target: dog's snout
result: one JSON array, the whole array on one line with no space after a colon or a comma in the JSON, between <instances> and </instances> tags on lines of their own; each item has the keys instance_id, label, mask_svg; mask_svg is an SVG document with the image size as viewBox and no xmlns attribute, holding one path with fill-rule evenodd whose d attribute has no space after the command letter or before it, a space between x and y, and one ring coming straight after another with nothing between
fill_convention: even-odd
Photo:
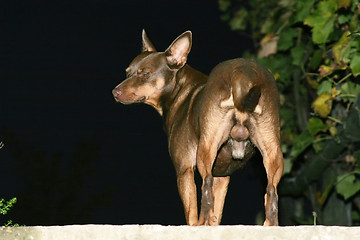
<instances>
[{"instance_id":1,"label":"dog's snout","mask_svg":"<svg viewBox=\"0 0 360 240\"><path fill-rule=\"evenodd\" d=\"M112 90L112 93L115 98L117 98L121 96L122 94L122 90L120 89L116 89L116 88Z\"/></svg>"}]
</instances>

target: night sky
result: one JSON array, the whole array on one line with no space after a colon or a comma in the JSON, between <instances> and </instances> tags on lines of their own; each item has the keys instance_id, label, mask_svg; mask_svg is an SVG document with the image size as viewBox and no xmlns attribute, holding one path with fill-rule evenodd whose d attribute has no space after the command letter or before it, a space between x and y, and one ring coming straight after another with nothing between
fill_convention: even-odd
<instances>
[{"instance_id":1,"label":"night sky","mask_svg":"<svg viewBox=\"0 0 360 240\"><path fill-rule=\"evenodd\" d=\"M238 57L250 46L250 41L230 30L226 23L221 22L217 1L193 0L174 1L104 0L70 1L36 1L7 1L0 4L0 139L5 145L0 151L0 198L17 197L18 202L6 217L0 216L0 225L10 218L20 224L33 225L81 224L92 223L121 224L185 224L183 209L177 190L175 172L167 150L167 138L163 130L161 118L155 110L148 106L141 104L125 106L115 102L110 91L125 78L125 69L131 61L141 51L141 32L144 27L158 50L164 51L176 37L187 30L193 31L193 45L187 64L207 74L218 62ZM222 224L254 224L256 214L263 209L263 196L265 189L264 171L260 158L255 158L242 170L233 175L226 200Z\"/></svg>"}]
</instances>

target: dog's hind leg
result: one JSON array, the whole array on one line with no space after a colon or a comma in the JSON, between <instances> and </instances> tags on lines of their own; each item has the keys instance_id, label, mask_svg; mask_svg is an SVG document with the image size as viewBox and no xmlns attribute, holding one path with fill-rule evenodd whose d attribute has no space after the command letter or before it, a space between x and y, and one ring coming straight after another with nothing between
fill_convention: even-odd
<instances>
[{"instance_id":1,"label":"dog's hind leg","mask_svg":"<svg viewBox=\"0 0 360 240\"><path fill-rule=\"evenodd\" d=\"M199 225L218 225L217 222L217 216L214 216L214 201L213 186L214 178L211 172L213 163L216 156L216 148L214 152L211 142L210 144L205 141L200 140L200 141L197 153L197 167L203 181L202 188L201 203L201 207L199 221ZM215 219L216 221L210 221Z\"/></svg>"},{"instance_id":2,"label":"dog's hind leg","mask_svg":"<svg viewBox=\"0 0 360 240\"><path fill-rule=\"evenodd\" d=\"M266 171L267 177L268 182L264 199L265 211L266 218L263 226L278 226L278 201L277 186L281 178L283 171L283 157L280 146L280 140L279 127L272 125L270 121L266 124L259 124L256 128L252 142L257 146L261 153L263 158L263 163Z\"/></svg>"},{"instance_id":3,"label":"dog's hind leg","mask_svg":"<svg viewBox=\"0 0 360 240\"><path fill-rule=\"evenodd\" d=\"M217 155L218 150L223 143L227 140L232 126L229 124L234 114L230 112L226 113L216 112L218 113L208 114L203 126L202 133L197 151L197 166L200 174L203 180L202 191L201 209L200 212L199 225L219 225L222 214L222 209L227 190L229 179L225 178L213 178L212 173L213 165Z\"/></svg>"},{"instance_id":4,"label":"dog's hind leg","mask_svg":"<svg viewBox=\"0 0 360 240\"><path fill-rule=\"evenodd\" d=\"M263 159L264 166L266 171L267 175L268 182L264 199L265 210L266 218L263 226L279 226L278 219L278 201L277 186L279 182L283 172L283 158L280 149L274 149L274 153L268 154L266 153Z\"/></svg>"},{"instance_id":5,"label":"dog's hind leg","mask_svg":"<svg viewBox=\"0 0 360 240\"><path fill-rule=\"evenodd\" d=\"M228 176L226 177L214 177L213 189L214 199L214 217L217 219L212 219L215 223L217 220L217 224L220 224L221 222L222 215L225 198L227 193L228 185L230 181L230 177Z\"/></svg>"},{"instance_id":6,"label":"dog's hind leg","mask_svg":"<svg viewBox=\"0 0 360 240\"><path fill-rule=\"evenodd\" d=\"M215 224L217 220L216 216L209 216L213 214L214 206L214 197L212 189L213 185L213 178L211 175L207 175L203 181L202 191L201 206L199 225L213 225L211 221L211 220L215 220L214 222ZM209 219L212 217L214 219Z\"/></svg>"},{"instance_id":7,"label":"dog's hind leg","mask_svg":"<svg viewBox=\"0 0 360 240\"><path fill-rule=\"evenodd\" d=\"M219 225L221 221L223 208L224 204L230 177L213 177L209 175L205 177L204 184L202 189L201 210L200 216L199 225Z\"/></svg>"},{"instance_id":8,"label":"dog's hind leg","mask_svg":"<svg viewBox=\"0 0 360 240\"><path fill-rule=\"evenodd\" d=\"M227 191L228 185L231 177L214 177L202 168L200 167L199 171L202 176L206 176L203 179L202 191L201 206L199 222L199 225L219 225L221 221L223 208Z\"/></svg>"}]
</instances>

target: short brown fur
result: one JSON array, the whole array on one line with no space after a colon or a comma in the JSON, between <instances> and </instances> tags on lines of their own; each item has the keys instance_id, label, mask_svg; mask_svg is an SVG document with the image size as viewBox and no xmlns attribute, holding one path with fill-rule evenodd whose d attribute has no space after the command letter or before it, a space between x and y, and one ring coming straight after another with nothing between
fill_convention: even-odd
<instances>
[{"instance_id":1,"label":"short brown fur","mask_svg":"<svg viewBox=\"0 0 360 240\"><path fill-rule=\"evenodd\" d=\"M265 209L266 217L264 225L278 226L278 198L276 189L283 172L283 158L280 146L280 131L279 122L278 95L274 80L270 73L254 61L239 59L228 60L216 66L212 71L209 77L192 68L186 64L187 58L191 48L192 38L191 32L187 31L178 37L165 52L158 52L143 30L143 52L134 59L127 70L127 78L112 91L116 101L126 104L141 102L153 106L164 119L165 130L168 136L169 151L174 163L177 176L178 190L184 206L186 220L189 225L220 225L224 202L231 173L240 168L252 155L254 145L262 155L268 181L265 197ZM200 216L198 216L196 187L194 179L194 169L198 170L203 180Z\"/></svg>"}]
</instances>

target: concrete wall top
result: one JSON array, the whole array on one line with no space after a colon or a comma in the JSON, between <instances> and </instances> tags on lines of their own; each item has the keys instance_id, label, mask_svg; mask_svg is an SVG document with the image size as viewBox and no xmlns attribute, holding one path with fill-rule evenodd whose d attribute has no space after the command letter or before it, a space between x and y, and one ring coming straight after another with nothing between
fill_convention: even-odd
<instances>
[{"instance_id":1,"label":"concrete wall top","mask_svg":"<svg viewBox=\"0 0 360 240\"><path fill-rule=\"evenodd\" d=\"M234 239L245 240L249 239L274 240L321 240L336 240L360 240L360 227L319 226L302 226L280 227L245 226L241 225L208 227L208 226L193 227L185 226L138 225L123 225L119 226L109 225L71 225L67 226L52 226L44 227L40 226L30 227L0 227L0 240L116 240L152 240L193 239L220 240Z\"/></svg>"}]
</instances>

